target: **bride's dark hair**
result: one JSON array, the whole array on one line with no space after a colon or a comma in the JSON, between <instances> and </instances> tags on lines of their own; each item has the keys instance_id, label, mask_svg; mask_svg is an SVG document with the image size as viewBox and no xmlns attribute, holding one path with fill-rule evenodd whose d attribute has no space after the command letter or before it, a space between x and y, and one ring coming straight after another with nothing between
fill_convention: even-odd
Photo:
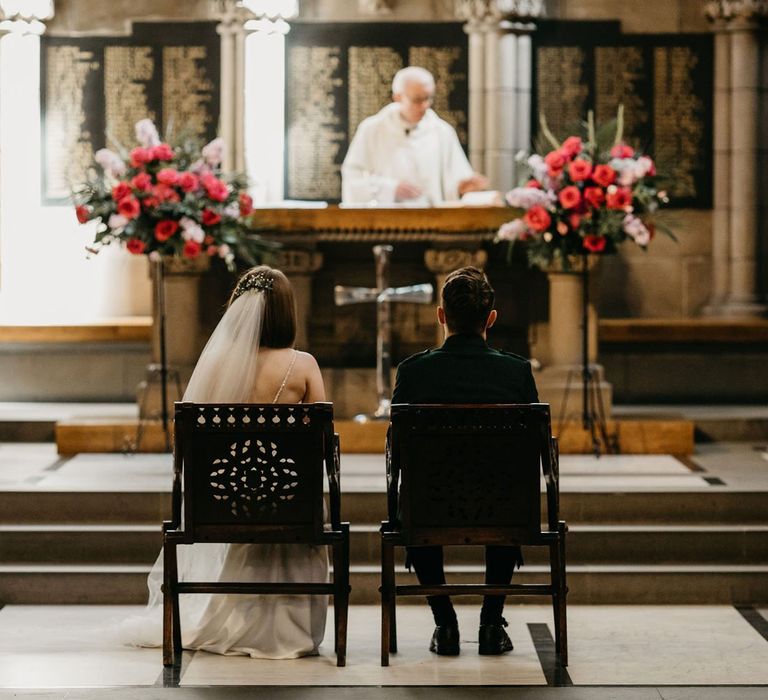
<instances>
[{"instance_id":1,"label":"bride's dark hair","mask_svg":"<svg viewBox=\"0 0 768 700\"><path fill-rule=\"evenodd\" d=\"M280 348L292 347L295 341L297 320L295 300L292 285L283 272L265 265L260 265L250 269L244 273L238 282L229 301L229 306L242 294L252 290L263 292L265 299L264 318L261 334L261 347Z\"/></svg>"}]
</instances>

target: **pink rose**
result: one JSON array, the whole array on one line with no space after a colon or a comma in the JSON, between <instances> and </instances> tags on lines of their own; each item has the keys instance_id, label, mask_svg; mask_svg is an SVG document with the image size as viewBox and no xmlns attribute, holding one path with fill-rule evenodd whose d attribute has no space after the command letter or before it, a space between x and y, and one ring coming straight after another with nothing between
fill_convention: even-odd
<instances>
[{"instance_id":1,"label":"pink rose","mask_svg":"<svg viewBox=\"0 0 768 700\"><path fill-rule=\"evenodd\" d=\"M143 191L147 191L151 188L152 184L152 179L150 175L142 171L131 179L131 184L136 190Z\"/></svg>"},{"instance_id":2,"label":"pink rose","mask_svg":"<svg viewBox=\"0 0 768 700\"><path fill-rule=\"evenodd\" d=\"M178 184L184 192L192 192L199 188L199 180L198 176L190 172L186 171L179 174Z\"/></svg>"},{"instance_id":3,"label":"pink rose","mask_svg":"<svg viewBox=\"0 0 768 700\"><path fill-rule=\"evenodd\" d=\"M561 173L566 163L566 159L562 152L558 150L549 152L544 158L544 161L548 168L548 175L551 177L556 177Z\"/></svg>"},{"instance_id":4,"label":"pink rose","mask_svg":"<svg viewBox=\"0 0 768 700\"><path fill-rule=\"evenodd\" d=\"M152 150L147 148L137 147L130 151L130 163L132 167L137 168L152 161Z\"/></svg>"},{"instance_id":5,"label":"pink rose","mask_svg":"<svg viewBox=\"0 0 768 700\"><path fill-rule=\"evenodd\" d=\"M115 202L119 202L128 196L132 195L132 191L131 187L128 183L124 182L118 182L112 189L112 197Z\"/></svg>"},{"instance_id":6,"label":"pink rose","mask_svg":"<svg viewBox=\"0 0 768 700\"><path fill-rule=\"evenodd\" d=\"M583 147L581 138L576 136L570 136L563 143L560 150L567 158L572 158L579 154Z\"/></svg>"},{"instance_id":7,"label":"pink rose","mask_svg":"<svg viewBox=\"0 0 768 700\"><path fill-rule=\"evenodd\" d=\"M614 182L616 175L614 169L607 165L596 165L592 174L592 180L602 187L607 187Z\"/></svg>"},{"instance_id":8,"label":"pink rose","mask_svg":"<svg viewBox=\"0 0 768 700\"><path fill-rule=\"evenodd\" d=\"M581 194L579 190L576 186L571 185L566 187L561 190L558 197L561 205L566 209L575 209L581 202Z\"/></svg>"},{"instance_id":9,"label":"pink rose","mask_svg":"<svg viewBox=\"0 0 768 700\"><path fill-rule=\"evenodd\" d=\"M132 196L124 198L117 203L117 212L127 219L132 219L138 216L140 212L140 204L138 200Z\"/></svg>"},{"instance_id":10,"label":"pink rose","mask_svg":"<svg viewBox=\"0 0 768 700\"><path fill-rule=\"evenodd\" d=\"M592 174L592 165L587 161L582 159L578 159L570 162L568 169L569 175L572 180L576 182L585 180Z\"/></svg>"},{"instance_id":11,"label":"pink rose","mask_svg":"<svg viewBox=\"0 0 768 700\"><path fill-rule=\"evenodd\" d=\"M527 211L524 217L525 222L528 226L528 227L537 232L543 232L551 225L551 217L545 208L539 205L536 205Z\"/></svg>"},{"instance_id":12,"label":"pink rose","mask_svg":"<svg viewBox=\"0 0 768 700\"><path fill-rule=\"evenodd\" d=\"M177 184L179 177L178 171L172 168L165 168L158 171L157 176L156 176L159 183L170 186Z\"/></svg>"},{"instance_id":13,"label":"pink rose","mask_svg":"<svg viewBox=\"0 0 768 700\"><path fill-rule=\"evenodd\" d=\"M170 161L174 159L174 150L166 143L162 143L151 148L151 157L153 160Z\"/></svg>"},{"instance_id":14,"label":"pink rose","mask_svg":"<svg viewBox=\"0 0 768 700\"><path fill-rule=\"evenodd\" d=\"M623 143L619 143L621 144L617 144L611 149L610 154L613 158L632 158L634 155L634 150L629 146Z\"/></svg>"}]
</instances>

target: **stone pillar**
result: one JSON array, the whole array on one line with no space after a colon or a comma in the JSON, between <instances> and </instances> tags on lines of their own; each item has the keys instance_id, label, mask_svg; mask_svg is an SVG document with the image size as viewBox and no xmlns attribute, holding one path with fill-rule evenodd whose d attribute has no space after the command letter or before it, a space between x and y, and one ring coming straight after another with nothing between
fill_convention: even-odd
<instances>
[{"instance_id":1,"label":"stone pillar","mask_svg":"<svg viewBox=\"0 0 768 700\"><path fill-rule=\"evenodd\" d=\"M450 248L427 249L424 256L425 265L435 276L436 280L435 293L435 303L440 304L440 294L447 275L460 267L473 266L482 270L487 262L487 251L477 248L468 249ZM443 341L443 329L438 325L437 332L437 345L441 345Z\"/></svg>"},{"instance_id":2,"label":"stone pillar","mask_svg":"<svg viewBox=\"0 0 768 700\"><path fill-rule=\"evenodd\" d=\"M517 182L515 155L518 150L530 148L530 127L531 45L528 33L536 28L529 20L543 14L543 3L536 0L456 0L455 9L458 17L467 20L465 30L469 35L469 74L470 112L469 116L470 160L475 168L483 171L488 176L492 189L508 190Z\"/></svg>"},{"instance_id":3,"label":"stone pillar","mask_svg":"<svg viewBox=\"0 0 768 700\"><path fill-rule=\"evenodd\" d=\"M249 15L245 9L228 0L209 0L210 14L218 20L217 31L221 38L220 42L220 108L219 135L225 143L222 165L223 171L244 170L244 114L245 36L244 23Z\"/></svg>"},{"instance_id":4,"label":"stone pillar","mask_svg":"<svg viewBox=\"0 0 768 700\"><path fill-rule=\"evenodd\" d=\"M706 5L707 16L714 22L719 34L716 40L716 108L715 216L713 231L713 248L715 288L710 310L725 316L751 316L764 314L766 310L764 291L758 288L758 158L759 152L758 129L760 63L758 33L768 14L768 3L763 0L710 0ZM726 183L717 177L718 172L727 172ZM717 261L718 256L724 256L728 267ZM724 133L718 134L718 126L724 126Z\"/></svg>"},{"instance_id":5,"label":"stone pillar","mask_svg":"<svg viewBox=\"0 0 768 700\"><path fill-rule=\"evenodd\" d=\"M323 255L319 251L306 249L289 249L283 248L275 253L274 266L284 272L291 282L295 293L297 309L297 324L296 347L306 351L309 347L309 321L312 311L312 276L323 264Z\"/></svg>"},{"instance_id":6,"label":"stone pillar","mask_svg":"<svg viewBox=\"0 0 768 700\"><path fill-rule=\"evenodd\" d=\"M484 160L485 106L485 35L483 23L471 18L464 26L464 31L468 34L469 90L469 113L468 118L469 140L469 159L475 171L482 172L485 166Z\"/></svg>"},{"instance_id":7,"label":"stone pillar","mask_svg":"<svg viewBox=\"0 0 768 700\"><path fill-rule=\"evenodd\" d=\"M728 295L729 283L730 215L731 127L731 36L725 29L725 23L719 20L716 24L715 47L713 151L713 181L714 200L712 254L713 280L712 296L706 309L708 315L718 315Z\"/></svg>"}]
</instances>

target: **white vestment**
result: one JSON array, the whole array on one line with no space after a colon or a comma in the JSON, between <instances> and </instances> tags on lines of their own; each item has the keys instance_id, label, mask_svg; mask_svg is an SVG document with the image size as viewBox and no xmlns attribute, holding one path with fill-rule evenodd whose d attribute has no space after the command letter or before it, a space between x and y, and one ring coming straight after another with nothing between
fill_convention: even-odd
<instances>
[{"instance_id":1,"label":"white vestment","mask_svg":"<svg viewBox=\"0 0 768 700\"><path fill-rule=\"evenodd\" d=\"M432 206L445 201L459 200L458 184L475 173L463 151L454 128L430 109L415 126L408 125L400 115L400 105L394 102L361 122L350 145L342 167L342 201L346 204L387 205L395 202L395 191L399 182L404 181L422 188L422 197L404 202L413 206Z\"/></svg>"}]
</instances>

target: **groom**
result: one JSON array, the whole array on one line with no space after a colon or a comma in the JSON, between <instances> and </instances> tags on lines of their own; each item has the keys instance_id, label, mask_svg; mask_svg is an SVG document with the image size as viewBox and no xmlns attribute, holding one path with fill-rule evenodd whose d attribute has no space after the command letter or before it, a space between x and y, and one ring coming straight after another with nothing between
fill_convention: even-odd
<instances>
[{"instance_id":1,"label":"groom","mask_svg":"<svg viewBox=\"0 0 768 700\"><path fill-rule=\"evenodd\" d=\"M539 401L529 362L518 355L492 349L486 343L487 330L496 322L497 314L494 305L494 291L484 273L473 267L464 267L449 274L441 291L441 304L437 310L437 318L444 330L445 340L441 347L411 356L399 365L392 400L392 404L455 403L534 403ZM508 625L502 616L504 596L486 596L481 610L479 634L479 653L483 655L498 655L512 650L513 644L503 628ZM432 596L427 598L432 610L436 626L429 649L440 655L459 655L459 631L455 612L449 596ZM486 584L509 585L515 565L523 564L519 546L486 546ZM445 583L442 546L438 546L408 547L408 557L415 569L420 583L425 585Z\"/></svg>"}]
</instances>

